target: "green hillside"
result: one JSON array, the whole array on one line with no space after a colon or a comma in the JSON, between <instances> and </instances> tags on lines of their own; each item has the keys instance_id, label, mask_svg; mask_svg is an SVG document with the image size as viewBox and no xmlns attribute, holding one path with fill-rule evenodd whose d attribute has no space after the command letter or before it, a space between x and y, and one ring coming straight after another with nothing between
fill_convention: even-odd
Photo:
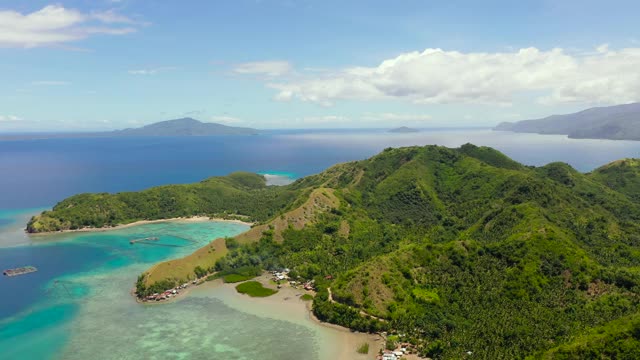
<instances>
[{"instance_id":1,"label":"green hillside","mask_svg":"<svg viewBox=\"0 0 640 360\"><path fill-rule=\"evenodd\" d=\"M241 244L234 242L226 256L218 260L214 268L229 273L238 268L257 266L267 269L286 267L302 279L314 279L319 292L314 299L314 313L322 320L364 331L389 331L417 345L422 354L434 358L461 359L471 350L473 358L492 359L542 358L547 359L604 359L640 358L638 308L640 288L640 192L636 160L626 160L629 166L615 163L588 174L579 173L566 164L554 163L538 168L524 166L489 148L466 145L456 149L434 146L388 149L368 160L337 165L319 174L301 179L288 186L271 189L260 185L232 186L237 197L260 201L262 212L254 208L223 208L232 204L210 197L199 203L199 192L187 197L198 204L214 203L211 209L251 216L266 224L261 232L251 238L240 234ZM52 211L32 221L32 226L53 218L73 223L64 201ZM90 200L82 204L87 219L99 204ZM303 225L290 221L293 215L307 214ZM110 202L101 202L101 213L111 213ZM115 202L120 195L98 195ZM161 199L170 193L156 188ZM174 212L191 210L178 206ZM318 203L324 193L329 200Z\"/></svg>"},{"instance_id":2,"label":"green hillside","mask_svg":"<svg viewBox=\"0 0 640 360\"><path fill-rule=\"evenodd\" d=\"M260 221L268 219L290 203L297 195L296 191L281 187L266 186L266 180L262 175L238 172L222 177L213 177L196 184L159 186L139 192L125 192L114 194L103 193L97 194L86 193L73 196L60 202L50 211L46 211L30 220L27 226L27 231L32 233L79 229L87 227L101 228L143 220L151 220L202 215L209 216L225 216L242 215L252 221Z\"/></svg>"}]
</instances>

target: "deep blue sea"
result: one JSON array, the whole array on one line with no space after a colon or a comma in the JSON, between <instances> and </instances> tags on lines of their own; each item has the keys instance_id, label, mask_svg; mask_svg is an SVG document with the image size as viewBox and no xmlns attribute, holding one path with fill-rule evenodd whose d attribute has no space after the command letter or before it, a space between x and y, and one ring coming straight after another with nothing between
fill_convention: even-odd
<instances>
[{"instance_id":1,"label":"deep blue sea","mask_svg":"<svg viewBox=\"0 0 640 360\"><path fill-rule=\"evenodd\" d=\"M49 206L66 197L79 192L110 192L136 190L160 184L194 182L210 176L227 174L232 171L277 172L303 176L318 172L336 163L366 158L375 154L386 147L435 144L450 146L458 146L467 142L495 147L518 161L531 165L541 165L554 161L568 162L580 171L589 171L610 161L624 157L640 157L640 142L599 140L572 140L563 136L507 133L488 130L452 130L426 129L421 133L403 134L388 133L382 130L356 131L324 131L276 132L255 136L131 138L86 138L0 141L0 209L19 209Z\"/></svg>"},{"instance_id":2,"label":"deep blue sea","mask_svg":"<svg viewBox=\"0 0 640 360\"><path fill-rule=\"evenodd\" d=\"M192 330L182 338L183 343L190 339L192 348L208 350L201 354L194 351L168 358L205 358L213 352L230 359L242 359L260 355L260 351L246 348L247 339L261 338L263 348L272 346L280 359L293 358L304 349L276 347L277 340L262 336L278 324L232 310L216 299L187 299L179 306L159 306L151 310L132 304L128 292L138 274L155 262L186 254L216 237L236 234L244 230L242 226L227 223L153 224L116 231L32 237L25 235L23 229L28 218L68 196L82 192L108 192L131 191L162 184L195 182L210 176L223 175L235 171L249 171L295 178L319 172L336 163L367 158L387 147L436 144L454 147L468 142L494 147L516 160L528 165L542 165L555 161L567 162L580 171L587 172L616 159L640 156L640 142L599 140L573 140L562 136L507 133L481 129L426 129L420 133L394 134L379 130L301 131L283 131L254 136L133 138L80 138L0 141L0 269L28 265L38 266L39 272L14 278L0 277L0 350L0 359L84 358L109 359L120 350L124 354L155 350L159 357L181 344L166 341ZM138 236L159 235L164 242L180 245L178 235L192 239L194 244L182 247L130 247L128 239ZM313 330L288 324L286 338L297 340L302 348L314 343ZM167 317L172 317L173 334L167 329L162 338L150 338L141 326L154 327ZM220 325L214 330L205 326L197 332L193 324L205 308L209 321ZM136 328L120 335L116 329L123 324ZM224 333L243 332L244 338L224 338ZM248 321L256 326L253 333L239 324ZM317 352L308 358L318 358Z\"/></svg>"}]
</instances>

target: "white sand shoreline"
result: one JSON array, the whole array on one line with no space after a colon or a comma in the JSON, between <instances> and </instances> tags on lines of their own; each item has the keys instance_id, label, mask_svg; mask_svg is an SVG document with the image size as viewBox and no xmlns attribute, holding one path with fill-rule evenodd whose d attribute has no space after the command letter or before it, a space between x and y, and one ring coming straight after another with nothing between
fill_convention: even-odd
<instances>
[{"instance_id":1,"label":"white sand shoreline","mask_svg":"<svg viewBox=\"0 0 640 360\"><path fill-rule=\"evenodd\" d=\"M192 285L185 289L177 296L161 302L143 302L138 300L134 293L135 289L130 292L137 306L161 306L165 304L177 303L192 296L212 296L221 300L227 305L240 311L253 314L257 316L292 322L304 326L313 330L319 338L320 359L351 359L355 360L374 359L378 352L384 345L383 340L376 334L354 332L347 328L337 325L323 322L316 318L311 309L312 301L302 301L299 296L308 292L301 289L295 289L287 285L283 286L276 294L266 298L254 298L237 293L235 289L236 284L224 284L220 278L197 286ZM230 222L250 226L254 224L244 221L196 216L151 220L143 220L111 227L99 228L87 228L30 234L28 236L38 236L79 232L102 232L123 229L140 225L167 222ZM266 273L255 279L267 287L275 288L269 281L270 276ZM369 343L369 354L359 354L355 351L364 343Z\"/></svg>"},{"instance_id":2,"label":"white sand shoreline","mask_svg":"<svg viewBox=\"0 0 640 360\"><path fill-rule=\"evenodd\" d=\"M39 236L70 233L81 232L100 232L118 230L145 224L168 222L204 222L208 221L215 222L224 222L235 223L250 226L255 225L252 223L235 219L213 218L202 216L195 216L193 217L181 217L164 219L150 220L141 220L126 224L122 224L114 226L98 228L92 227L87 227L79 229L72 229L56 231L33 233L28 233L25 228L26 233L30 236Z\"/></svg>"},{"instance_id":3,"label":"white sand shoreline","mask_svg":"<svg viewBox=\"0 0 640 360\"><path fill-rule=\"evenodd\" d=\"M384 341L379 335L355 332L347 328L333 324L323 322L316 318L311 309L312 301L302 301L299 296L310 292L285 285L274 295L263 298L255 298L238 293L235 289L236 284L228 284L219 279L214 281L208 282L191 289L174 300L176 302L191 296L210 296L220 299L227 305L237 310L258 316L291 322L302 325L313 330L319 338L320 359L351 359L355 360L374 359L380 349L384 348ZM264 274L252 280L260 281L265 287L276 288L270 281L270 274ZM355 351L364 343L369 343L369 354L359 354Z\"/></svg>"}]
</instances>

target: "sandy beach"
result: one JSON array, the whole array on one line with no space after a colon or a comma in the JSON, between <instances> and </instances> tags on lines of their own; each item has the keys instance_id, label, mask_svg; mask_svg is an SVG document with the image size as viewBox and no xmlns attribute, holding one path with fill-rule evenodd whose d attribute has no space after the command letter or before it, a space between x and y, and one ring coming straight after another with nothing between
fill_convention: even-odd
<instances>
[{"instance_id":1,"label":"sandy beach","mask_svg":"<svg viewBox=\"0 0 640 360\"><path fill-rule=\"evenodd\" d=\"M191 287L188 296L209 296L219 298L232 308L262 317L284 320L305 326L317 332L320 359L352 359L356 360L375 359L379 349L384 348L384 342L380 335L355 332L340 326L319 321L311 311L312 301L304 301L300 299L301 295L312 292L293 288L288 285L283 285L276 294L263 298L255 298L238 293L235 288L236 284L227 284L219 280L208 282L196 287ZM266 273L254 279L269 288L276 289L275 285L270 282L271 275ZM359 354L355 351L365 343L369 343L369 354ZM187 296L186 292L172 301L179 301Z\"/></svg>"},{"instance_id":2,"label":"sandy beach","mask_svg":"<svg viewBox=\"0 0 640 360\"><path fill-rule=\"evenodd\" d=\"M207 221L236 223L251 226L255 223L246 222L241 220L234 219L212 218L204 216L195 216L193 217L182 217L165 219L149 220L142 220L126 224L100 228L88 227L77 229L63 230L50 232L30 233L26 233L30 236L36 236L68 233L81 232L99 232L123 229L135 226L147 224L167 222L202 222Z\"/></svg>"},{"instance_id":3,"label":"sandy beach","mask_svg":"<svg viewBox=\"0 0 640 360\"><path fill-rule=\"evenodd\" d=\"M311 292L291 287L287 284L283 284L276 294L265 298L254 298L238 293L235 288L236 284L226 284L220 279L196 285L191 284L185 289L180 290L180 294L162 302L140 302L135 296L133 288L130 293L137 303L141 306L160 306L172 303L178 303L183 300L192 297L212 297L220 299L227 305L237 310L264 318L270 318L285 321L304 326L315 332L317 340L317 349L321 360L328 359L351 359L356 360L375 359L378 351L384 347L384 341L379 335L355 332L337 325L322 322L315 317L311 311L312 301L304 301L300 299L301 295ZM232 220L199 216L200 217L177 218L154 220L146 220L105 228L87 228L46 233L28 234L37 236L41 235L80 232L98 232L122 229L145 224L168 222L204 222L208 221L231 222L249 226L253 224L239 220ZM276 285L270 281L271 276L268 272L254 279L260 282L266 287L276 289ZM369 354L359 354L356 350L365 343L369 344Z\"/></svg>"}]
</instances>

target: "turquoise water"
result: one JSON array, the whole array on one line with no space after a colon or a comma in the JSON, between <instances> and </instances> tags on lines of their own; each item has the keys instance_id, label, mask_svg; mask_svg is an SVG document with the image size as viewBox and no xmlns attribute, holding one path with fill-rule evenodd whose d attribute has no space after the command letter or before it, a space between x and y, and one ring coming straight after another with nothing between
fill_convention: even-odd
<instances>
[{"instance_id":1,"label":"turquoise water","mask_svg":"<svg viewBox=\"0 0 640 360\"><path fill-rule=\"evenodd\" d=\"M9 266L34 265L40 270L36 273L10 278L0 277L0 288L4 291L0 301L0 359L210 359L214 358L237 359L256 359L268 352L268 358L294 359L304 352L306 358L317 358L314 332L307 327L280 320L268 319L232 309L221 300L214 297L186 297L170 304L154 305L137 305L129 293L137 275L156 262L185 255L215 238L237 234L247 229L244 225L225 222L165 222L142 225L108 232L76 233L29 238L30 244L0 248L0 264ZM157 245L129 244L129 239L148 236L161 237ZM12 227L4 225L3 230Z\"/></svg>"}]
</instances>

